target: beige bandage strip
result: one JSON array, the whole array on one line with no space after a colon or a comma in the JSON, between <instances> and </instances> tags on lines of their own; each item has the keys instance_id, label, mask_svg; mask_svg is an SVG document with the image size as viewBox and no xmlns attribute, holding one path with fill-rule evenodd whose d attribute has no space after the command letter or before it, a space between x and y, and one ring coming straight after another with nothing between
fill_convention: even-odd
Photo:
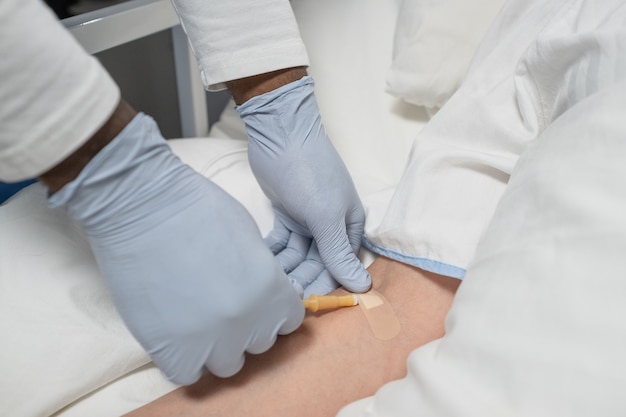
<instances>
[{"instance_id":1,"label":"beige bandage strip","mask_svg":"<svg viewBox=\"0 0 626 417\"><path fill-rule=\"evenodd\" d=\"M400 323L390 304L381 294L374 290L368 292L363 294L358 294L359 301L359 305L364 314L375 337L380 340L389 340L399 334L401 327Z\"/></svg>"}]
</instances>

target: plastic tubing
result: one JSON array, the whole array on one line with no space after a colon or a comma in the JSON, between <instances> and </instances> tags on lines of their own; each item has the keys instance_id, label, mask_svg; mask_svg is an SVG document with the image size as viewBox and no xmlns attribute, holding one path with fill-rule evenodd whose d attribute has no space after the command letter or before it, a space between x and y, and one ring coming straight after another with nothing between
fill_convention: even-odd
<instances>
[{"instance_id":1,"label":"plastic tubing","mask_svg":"<svg viewBox=\"0 0 626 417\"><path fill-rule=\"evenodd\" d=\"M303 300L304 307L312 312L315 312L319 310L323 310L344 307L350 307L358 304L359 300L356 294L348 294L350 295L338 296L322 296L312 295L308 298Z\"/></svg>"}]
</instances>

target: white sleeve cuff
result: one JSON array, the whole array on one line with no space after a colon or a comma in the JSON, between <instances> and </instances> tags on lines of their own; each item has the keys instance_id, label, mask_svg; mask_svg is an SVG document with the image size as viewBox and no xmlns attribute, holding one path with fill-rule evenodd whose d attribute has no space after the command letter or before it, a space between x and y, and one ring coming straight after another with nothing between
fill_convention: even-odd
<instances>
[{"instance_id":1,"label":"white sleeve cuff","mask_svg":"<svg viewBox=\"0 0 626 417\"><path fill-rule=\"evenodd\" d=\"M308 57L289 0L243 0L233 1L211 0L173 0L174 6L178 13L183 27L189 39L200 68L202 80L207 90L217 90L225 88L226 81L247 77L286 68L309 65Z\"/></svg>"},{"instance_id":2,"label":"white sleeve cuff","mask_svg":"<svg viewBox=\"0 0 626 417\"><path fill-rule=\"evenodd\" d=\"M46 6L36 0L8 0L0 3L0 56L12 58L0 60L0 79L5 80L0 86L0 100L3 104L0 108L0 180L10 182L35 177L55 166L78 148L106 122L119 102L120 94L118 87L98 61L86 53Z\"/></svg>"}]
</instances>

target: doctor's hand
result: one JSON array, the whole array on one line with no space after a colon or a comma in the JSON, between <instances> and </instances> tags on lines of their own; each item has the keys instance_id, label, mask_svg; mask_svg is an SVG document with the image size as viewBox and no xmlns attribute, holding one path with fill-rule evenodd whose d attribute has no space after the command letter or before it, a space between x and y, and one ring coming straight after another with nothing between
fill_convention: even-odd
<instances>
[{"instance_id":1,"label":"doctor's hand","mask_svg":"<svg viewBox=\"0 0 626 417\"><path fill-rule=\"evenodd\" d=\"M118 135L91 160L74 180L49 197L49 206L63 208L82 226L119 312L129 329L161 370L173 382L185 385L198 380L204 368L221 377L232 376L244 365L244 352L261 353L273 346L277 335L292 332L301 324L304 314L302 302L290 281L263 240L256 224L244 207L216 185L184 164L173 154L150 117L139 113Z\"/></svg>"},{"instance_id":2,"label":"doctor's hand","mask_svg":"<svg viewBox=\"0 0 626 417\"><path fill-rule=\"evenodd\" d=\"M328 138L324 129L314 94L314 83L311 77L305 76L276 89L253 97L236 107L247 128L249 162L262 189L271 201L275 214L275 227L265 239L290 277L296 280L307 296L312 293L323 294L331 291L341 285L350 291L365 292L371 287L371 278L357 257L364 229L365 213L349 172Z\"/></svg>"}]
</instances>

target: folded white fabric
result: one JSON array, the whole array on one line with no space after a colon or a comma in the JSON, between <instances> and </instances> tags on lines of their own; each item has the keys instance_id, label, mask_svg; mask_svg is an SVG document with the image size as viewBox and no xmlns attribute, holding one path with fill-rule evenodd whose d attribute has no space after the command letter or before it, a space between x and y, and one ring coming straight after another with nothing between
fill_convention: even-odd
<instances>
[{"instance_id":1,"label":"folded white fabric","mask_svg":"<svg viewBox=\"0 0 626 417\"><path fill-rule=\"evenodd\" d=\"M515 77L517 86L527 91L527 102L509 102L524 113L528 128L537 126L539 133L519 159L460 288L446 323L446 337L415 350L408 359L408 377L383 386L376 395L346 407L338 416L484 416L489 415L542 416L622 416L624 412L626 327L623 319L626 315L626 265L623 260L626 249L626 166L626 126L622 120L626 102L626 5L620 0L535 1L519 0L520 7L535 5L536 9L518 22L527 29L544 17L548 19L520 58Z\"/></svg>"},{"instance_id":2,"label":"folded white fabric","mask_svg":"<svg viewBox=\"0 0 626 417\"><path fill-rule=\"evenodd\" d=\"M167 380L159 369L152 362L135 370L70 404L62 410L50 417L106 417L121 416L142 406L160 397L178 387Z\"/></svg>"},{"instance_id":3,"label":"folded white fabric","mask_svg":"<svg viewBox=\"0 0 626 417\"><path fill-rule=\"evenodd\" d=\"M446 102L459 87L477 47L505 0L402 0L394 35L393 60L386 77L388 92L413 104L437 110Z\"/></svg>"},{"instance_id":4,"label":"folded white fabric","mask_svg":"<svg viewBox=\"0 0 626 417\"><path fill-rule=\"evenodd\" d=\"M481 416L492 415L585 417L591 415L621 417L624 413L626 327L623 320L626 315L626 265L623 260L626 249L626 164L622 161L626 150L623 110L626 106L626 82L606 89L572 108L547 129L520 160L471 267L457 295L447 321L446 337L413 351L408 361L409 377L383 386L376 395L347 407L339 417L410 416Z\"/></svg>"},{"instance_id":5,"label":"folded white fabric","mask_svg":"<svg viewBox=\"0 0 626 417\"><path fill-rule=\"evenodd\" d=\"M537 100L527 86L533 82L533 75L521 73L515 76L520 59L533 40L548 23L551 15L541 8L545 1L515 1L507 3L477 51L464 82L457 92L417 135L402 178L381 223L366 223L367 247L377 253L443 275L462 278L508 180L510 174L519 156L530 142L537 137L543 127L538 124L535 105Z\"/></svg>"}]
</instances>

